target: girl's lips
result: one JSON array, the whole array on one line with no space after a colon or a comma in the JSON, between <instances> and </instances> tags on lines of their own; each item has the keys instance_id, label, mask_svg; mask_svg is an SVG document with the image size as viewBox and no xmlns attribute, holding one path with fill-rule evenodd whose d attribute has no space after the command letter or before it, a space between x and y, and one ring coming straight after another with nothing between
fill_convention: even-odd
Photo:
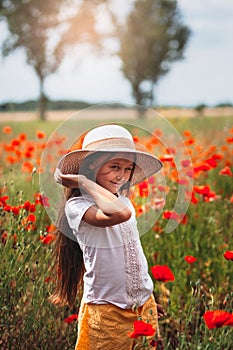
<instances>
[{"instance_id":1,"label":"girl's lips","mask_svg":"<svg viewBox=\"0 0 233 350\"><path fill-rule=\"evenodd\" d=\"M113 185L118 186L122 186L123 184L124 183L115 182L111 182Z\"/></svg>"}]
</instances>

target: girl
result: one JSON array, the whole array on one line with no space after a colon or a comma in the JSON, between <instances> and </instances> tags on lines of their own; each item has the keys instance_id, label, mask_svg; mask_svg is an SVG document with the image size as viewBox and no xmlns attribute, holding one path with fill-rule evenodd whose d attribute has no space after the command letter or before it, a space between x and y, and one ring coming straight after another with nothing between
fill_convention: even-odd
<instances>
[{"instance_id":1,"label":"girl","mask_svg":"<svg viewBox=\"0 0 233 350\"><path fill-rule=\"evenodd\" d=\"M55 303L74 305L77 293L83 282L83 295L79 313L78 336L75 350L129 350L133 348L133 340L127 334L133 331L133 322L140 317L143 321L148 322L155 328L157 321L157 310L155 301L153 297L153 283L148 273L148 265L142 249L137 228L134 209L127 195L130 186L134 185L160 170L162 166L160 160L151 154L136 150L131 134L123 127L116 125L103 125L88 132L83 141L82 148L68 153L59 161L55 174L56 182L66 187L66 203L60 214L57 226L59 234L56 247L57 264L56 268L58 272L57 287L51 299Z\"/></svg>"}]
</instances>

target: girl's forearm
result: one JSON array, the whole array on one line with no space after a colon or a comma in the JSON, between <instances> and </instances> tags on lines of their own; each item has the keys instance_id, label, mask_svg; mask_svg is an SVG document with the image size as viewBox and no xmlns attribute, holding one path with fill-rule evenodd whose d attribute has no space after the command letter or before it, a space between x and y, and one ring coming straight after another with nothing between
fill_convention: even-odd
<instances>
[{"instance_id":1,"label":"girl's forearm","mask_svg":"<svg viewBox=\"0 0 233 350\"><path fill-rule=\"evenodd\" d=\"M80 187L93 197L98 207L106 214L110 214L122 211L125 211L125 214L129 214L129 211L131 216L131 212L129 208L117 197L112 193L96 183L83 176L82 177L81 181L79 181Z\"/></svg>"}]
</instances>

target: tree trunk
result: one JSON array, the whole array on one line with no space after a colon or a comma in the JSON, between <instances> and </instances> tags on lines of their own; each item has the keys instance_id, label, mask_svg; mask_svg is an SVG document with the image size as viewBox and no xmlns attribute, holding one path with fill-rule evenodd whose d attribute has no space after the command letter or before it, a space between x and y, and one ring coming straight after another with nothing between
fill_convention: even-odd
<instances>
[{"instance_id":1,"label":"tree trunk","mask_svg":"<svg viewBox=\"0 0 233 350\"><path fill-rule=\"evenodd\" d=\"M46 114L47 104L48 100L44 92L44 77L42 76L39 77L40 83L40 94L38 104L39 116L40 120L45 121L46 119Z\"/></svg>"},{"instance_id":2,"label":"tree trunk","mask_svg":"<svg viewBox=\"0 0 233 350\"><path fill-rule=\"evenodd\" d=\"M137 104L136 111L137 109L137 115L139 119L144 119L145 117L146 112L146 108L141 105Z\"/></svg>"},{"instance_id":3,"label":"tree trunk","mask_svg":"<svg viewBox=\"0 0 233 350\"><path fill-rule=\"evenodd\" d=\"M150 107L153 107L154 103L154 98L155 100L154 95L154 83L155 82L151 81L150 96Z\"/></svg>"},{"instance_id":4,"label":"tree trunk","mask_svg":"<svg viewBox=\"0 0 233 350\"><path fill-rule=\"evenodd\" d=\"M145 114L146 110L144 106L143 108L143 93L140 89L140 88L139 84L134 84L133 87L133 95L135 98L137 105L136 107L137 115L139 119L143 119L145 116Z\"/></svg>"}]
</instances>

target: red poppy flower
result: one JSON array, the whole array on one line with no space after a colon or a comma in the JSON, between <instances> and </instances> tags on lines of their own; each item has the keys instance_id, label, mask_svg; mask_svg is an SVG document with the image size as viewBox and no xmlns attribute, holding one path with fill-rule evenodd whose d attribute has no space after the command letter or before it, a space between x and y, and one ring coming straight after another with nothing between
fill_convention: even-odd
<instances>
[{"instance_id":1,"label":"red poppy flower","mask_svg":"<svg viewBox=\"0 0 233 350\"><path fill-rule=\"evenodd\" d=\"M19 138L21 141L25 141L27 139L27 135L25 133L21 133L20 135L19 133Z\"/></svg>"},{"instance_id":2,"label":"red poppy flower","mask_svg":"<svg viewBox=\"0 0 233 350\"><path fill-rule=\"evenodd\" d=\"M226 260L232 260L233 262L233 251L226 251L223 255Z\"/></svg>"},{"instance_id":3,"label":"red poppy flower","mask_svg":"<svg viewBox=\"0 0 233 350\"><path fill-rule=\"evenodd\" d=\"M22 172L26 172L31 173L33 172L34 165L32 163L28 162L24 162L22 165Z\"/></svg>"},{"instance_id":4,"label":"red poppy flower","mask_svg":"<svg viewBox=\"0 0 233 350\"><path fill-rule=\"evenodd\" d=\"M32 213L36 211L36 207L34 203L30 203L29 201L26 201L23 206L24 209L31 212Z\"/></svg>"},{"instance_id":5,"label":"red poppy flower","mask_svg":"<svg viewBox=\"0 0 233 350\"><path fill-rule=\"evenodd\" d=\"M148 197L149 192L148 189L148 183L146 181L142 181L144 182L139 183L139 193L140 197Z\"/></svg>"},{"instance_id":6,"label":"red poppy flower","mask_svg":"<svg viewBox=\"0 0 233 350\"><path fill-rule=\"evenodd\" d=\"M190 264L194 263L197 259L196 257L189 255L187 256L184 257L184 258L186 262Z\"/></svg>"},{"instance_id":7,"label":"red poppy flower","mask_svg":"<svg viewBox=\"0 0 233 350\"><path fill-rule=\"evenodd\" d=\"M174 154L175 156L176 152L176 149L174 148L166 148L166 152L169 154Z\"/></svg>"},{"instance_id":8,"label":"red poppy flower","mask_svg":"<svg viewBox=\"0 0 233 350\"><path fill-rule=\"evenodd\" d=\"M233 314L230 313L223 310L215 310L211 311L206 311L203 317L207 326L209 329L218 328L229 325L229 326L233 326Z\"/></svg>"},{"instance_id":9,"label":"red poppy flower","mask_svg":"<svg viewBox=\"0 0 233 350\"><path fill-rule=\"evenodd\" d=\"M187 224L188 222L188 216L185 214L180 214L180 221L181 219L180 223L183 225Z\"/></svg>"},{"instance_id":10,"label":"red poppy flower","mask_svg":"<svg viewBox=\"0 0 233 350\"><path fill-rule=\"evenodd\" d=\"M11 127L6 125L6 127L5 125L2 129L2 132L6 134L11 134L12 132L12 128Z\"/></svg>"},{"instance_id":11,"label":"red poppy flower","mask_svg":"<svg viewBox=\"0 0 233 350\"><path fill-rule=\"evenodd\" d=\"M49 244L55 239L55 235L51 233L48 233L48 234L44 236L40 236L40 240L41 240L43 244Z\"/></svg>"},{"instance_id":12,"label":"red poppy flower","mask_svg":"<svg viewBox=\"0 0 233 350\"><path fill-rule=\"evenodd\" d=\"M195 143L195 140L192 138L189 139L184 142L186 146L189 146Z\"/></svg>"},{"instance_id":13,"label":"red poppy flower","mask_svg":"<svg viewBox=\"0 0 233 350\"><path fill-rule=\"evenodd\" d=\"M191 136L191 132L189 130L185 130L184 129L183 134L185 137L190 137Z\"/></svg>"},{"instance_id":14,"label":"red poppy flower","mask_svg":"<svg viewBox=\"0 0 233 350\"><path fill-rule=\"evenodd\" d=\"M169 162L173 161L174 157L173 156L169 154L165 154L164 156L159 157L162 163L163 162Z\"/></svg>"},{"instance_id":15,"label":"red poppy flower","mask_svg":"<svg viewBox=\"0 0 233 350\"><path fill-rule=\"evenodd\" d=\"M208 195L210 192L210 186L208 185L203 186L205 185L201 186L194 186L193 190L195 190L193 191L204 196L208 196Z\"/></svg>"},{"instance_id":16,"label":"red poppy flower","mask_svg":"<svg viewBox=\"0 0 233 350\"><path fill-rule=\"evenodd\" d=\"M13 139L11 142L12 147L19 146L20 144L20 140L16 139Z\"/></svg>"},{"instance_id":17,"label":"red poppy flower","mask_svg":"<svg viewBox=\"0 0 233 350\"><path fill-rule=\"evenodd\" d=\"M156 198L154 202L154 206L156 210L161 209L165 206L166 203L164 198Z\"/></svg>"},{"instance_id":18,"label":"red poppy flower","mask_svg":"<svg viewBox=\"0 0 233 350\"><path fill-rule=\"evenodd\" d=\"M143 214L145 210L143 209L145 208L139 207L136 209L137 217L138 217Z\"/></svg>"},{"instance_id":19,"label":"red poppy flower","mask_svg":"<svg viewBox=\"0 0 233 350\"><path fill-rule=\"evenodd\" d=\"M47 226L46 227L46 232L51 233L52 233L56 230L56 226L52 224Z\"/></svg>"},{"instance_id":20,"label":"red poppy flower","mask_svg":"<svg viewBox=\"0 0 233 350\"><path fill-rule=\"evenodd\" d=\"M233 137L230 137L226 139L227 143L233 143Z\"/></svg>"},{"instance_id":21,"label":"red poppy flower","mask_svg":"<svg viewBox=\"0 0 233 350\"><path fill-rule=\"evenodd\" d=\"M214 156L213 154L211 158L217 160L219 160L223 158L223 155L221 154L214 154Z\"/></svg>"},{"instance_id":22,"label":"red poppy flower","mask_svg":"<svg viewBox=\"0 0 233 350\"><path fill-rule=\"evenodd\" d=\"M219 198L219 196L213 191L211 191L207 194L209 195L204 196L205 202L211 202Z\"/></svg>"},{"instance_id":23,"label":"red poppy flower","mask_svg":"<svg viewBox=\"0 0 233 350\"><path fill-rule=\"evenodd\" d=\"M9 199L9 196L4 196L0 197L0 205L3 206L7 205L6 201Z\"/></svg>"},{"instance_id":24,"label":"red poppy flower","mask_svg":"<svg viewBox=\"0 0 233 350\"><path fill-rule=\"evenodd\" d=\"M35 145L31 143L28 142L27 145L27 151L29 152L33 152L35 149Z\"/></svg>"},{"instance_id":25,"label":"red poppy flower","mask_svg":"<svg viewBox=\"0 0 233 350\"><path fill-rule=\"evenodd\" d=\"M44 206L45 207L49 207L50 205L48 201L49 201L49 198L45 196L40 193L36 193L35 196L36 200L35 201L36 204L40 204Z\"/></svg>"},{"instance_id":26,"label":"red poppy flower","mask_svg":"<svg viewBox=\"0 0 233 350\"><path fill-rule=\"evenodd\" d=\"M215 159L212 157L206 160L205 161L206 164L212 168L213 168L217 167L217 163Z\"/></svg>"},{"instance_id":27,"label":"red poppy flower","mask_svg":"<svg viewBox=\"0 0 233 350\"><path fill-rule=\"evenodd\" d=\"M185 178L180 178L177 180L178 184L183 185L187 185L189 183L187 179Z\"/></svg>"},{"instance_id":28,"label":"red poppy flower","mask_svg":"<svg viewBox=\"0 0 233 350\"><path fill-rule=\"evenodd\" d=\"M11 211L14 215L18 215L19 213L19 208L15 206L16 207L12 207L11 210Z\"/></svg>"},{"instance_id":29,"label":"red poppy flower","mask_svg":"<svg viewBox=\"0 0 233 350\"><path fill-rule=\"evenodd\" d=\"M224 325L227 326L232 326L233 328L233 314L231 314L231 317L226 321Z\"/></svg>"},{"instance_id":30,"label":"red poppy flower","mask_svg":"<svg viewBox=\"0 0 233 350\"><path fill-rule=\"evenodd\" d=\"M40 205L44 204L42 202L42 194L40 193L35 193L34 195L35 199L35 203L38 204L42 204Z\"/></svg>"},{"instance_id":31,"label":"red poppy flower","mask_svg":"<svg viewBox=\"0 0 233 350\"><path fill-rule=\"evenodd\" d=\"M152 176L148 178L148 183L150 184L154 184L155 182L155 177Z\"/></svg>"},{"instance_id":32,"label":"red poppy flower","mask_svg":"<svg viewBox=\"0 0 233 350\"><path fill-rule=\"evenodd\" d=\"M140 320L136 320L135 322L134 320L134 331L127 334L131 338L137 338L140 336L152 336L155 334L155 330L152 326L151 324L145 322Z\"/></svg>"},{"instance_id":33,"label":"red poppy flower","mask_svg":"<svg viewBox=\"0 0 233 350\"><path fill-rule=\"evenodd\" d=\"M193 204L197 204L199 201L195 196L195 195L196 194L192 193L191 201Z\"/></svg>"},{"instance_id":34,"label":"red poppy flower","mask_svg":"<svg viewBox=\"0 0 233 350\"><path fill-rule=\"evenodd\" d=\"M182 162L181 160L181 165L184 167L189 167L190 163L190 160L183 160Z\"/></svg>"},{"instance_id":35,"label":"red poppy flower","mask_svg":"<svg viewBox=\"0 0 233 350\"><path fill-rule=\"evenodd\" d=\"M34 214L30 214L27 219L27 221L32 223L36 221L36 216Z\"/></svg>"},{"instance_id":36,"label":"red poppy flower","mask_svg":"<svg viewBox=\"0 0 233 350\"><path fill-rule=\"evenodd\" d=\"M25 151L24 153L24 157L29 159L33 157L33 156L32 152L28 151Z\"/></svg>"},{"instance_id":37,"label":"red poppy flower","mask_svg":"<svg viewBox=\"0 0 233 350\"><path fill-rule=\"evenodd\" d=\"M231 176L233 175L231 169L230 170L229 166L227 166L223 168L219 173L220 175Z\"/></svg>"},{"instance_id":38,"label":"red poppy flower","mask_svg":"<svg viewBox=\"0 0 233 350\"><path fill-rule=\"evenodd\" d=\"M78 318L78 314L73 314L68 317L64 319L64 322L69 323L70 323L77 320Z\"/></svg>"},{"instance_id":39,"label":"red poppy flower","mask_svg":"<svg viewBox=\"0 0 233 350\"><path fill-rule=\"evenodd\" d=\"M208 164L204 164L193 168L194 173L197 173L201 171L206 171L210 170L210 166Z\"/></svg>"},{"instance_id":40,"label":"red poppy flower","mask_svg":"<svg viewBox=\"0 0 233 350\"><path fill-rule=\"evenodd\" d=\"M9 212L11 211L11 206L6 204L3 209L4 211Z\"/></svg>"},{"instance_id":41,"label":"red poppy flower","mask_svg":"<svg viewBox=\"0 0 233 350\"><path fill-rule=\"evenodd\" d=\"M41 139L45 138L46 135L45 132L41 131L38 130L36 133L38 138Z\"/></svg>"},{"instance_id":42,"label":"red poppy flower","mask_svg":"<svg viewBox=\"0 0 233 350\"><path fill-rule=\"evenodd\" d=\"M8 163L13 164L17 163L17 158L12 156L8 155L6 159Z\"/></svg>"},{"instance_id":43,"label":"red poppy flower","mask_svg":"<svg viewBox=\"0 0 233 350\"><path fill-rule=\"evenodd\" d=\"M193 178L194 176L194 171L192 170L188 171L187 170L186 174L188 177Z\"/></svg>"},{"instance_id":44,"label":"red poppy flower","mask_svg":"<svg viewBox=\"0 0 233 350\"><path fill-rule=\"evenodd\" d=\"M152 266L151 269L152 274L155 279L155 280L164 282L165 283L170 281L174 281L175 279L175 278L172 272L169 268L168 266L164 265L154 265L156 266Z\"/></svg>"},{"instance_id":45,"label":"red poppy flower","mask_svg":"<svg viewBox=\"0 0 233 350\"><path fill-rule=\"evenodd\" d=\"M178 212L177 214L175 211L166 211L163 213L163 217L166 219L178 220L179 218Z\"/></svg>"}]
</instances>

